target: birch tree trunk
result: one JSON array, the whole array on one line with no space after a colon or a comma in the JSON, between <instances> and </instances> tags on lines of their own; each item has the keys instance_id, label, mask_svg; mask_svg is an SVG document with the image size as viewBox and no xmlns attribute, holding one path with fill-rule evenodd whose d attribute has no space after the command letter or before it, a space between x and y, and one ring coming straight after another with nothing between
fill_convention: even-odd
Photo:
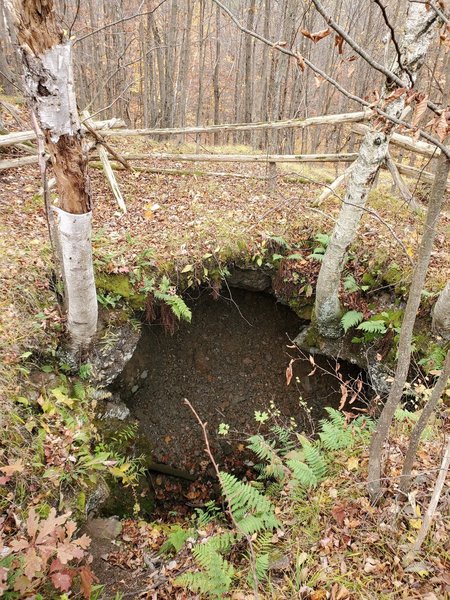
<instances>
[{"instance_id":1,"label":"birch tree trunk","mask_svg":"<svg viewBox=\"0 0 450 600\"><path fill-rule=\"evenodd\" d=\"M434 332L447 340L450 339L450 280L441 293L434 307L433 312L432 327Z\"/></svg>"},{"instance_id":2,"label":"birch tree trunk","mask_svg":"<svg viewBox=\"0 0 450 600\"><path fill-rule=\"evenodd\" d=\"M58 187L59 205L54 214L57 227L65 288L65 298L68 315L68 329L73 349L78 350L88 345L96 332L97 320L97 302L91 250L91 203L87 171L87 157L83 154L81 128L78 115L74 90L71 56L71 41L64 41L63 34L56 21L53 0L41 0L40 4L33 0L7 0L6 5L11 21L15 28L24 69L26 89L30 105L45 137L46 149L51 158Z\"/></svg>"},{"instance_id":3,"label":"birch tree trunk","mask_svg":"<svg viewBox=\"0 0 450 600\"><path fill-rule=\"evenodd\" d=\"M369 131L362 142L359 156L352 171L340 213L324 257L318 279L316 291L315 316L319 332L326 337L339 337L341 333L341 307L339 299L339 289L342 270L346 259L348 249L356 237L360 220L365 207L368 193L381 165L385 162L392 125L386 125L385 132ZM433 11L429 11L424 4L410 2L408 8L405 28L401 46L403 65L395 64L394 73L403 80L405 88L410 88L417 76L418 72L424 61L427 51L436 31L437 16ZM388 103L384 109L390 116L400 118L405 105L405 93L395 100ZM382 99L399 86L387 81L382 93Z\"/></svg>"}]
</instances>

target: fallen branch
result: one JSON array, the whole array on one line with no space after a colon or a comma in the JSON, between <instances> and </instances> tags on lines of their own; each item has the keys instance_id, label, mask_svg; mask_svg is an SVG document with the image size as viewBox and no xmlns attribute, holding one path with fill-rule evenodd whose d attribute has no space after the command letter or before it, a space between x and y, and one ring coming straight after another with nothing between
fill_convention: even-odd
<instances>
[{"instance_id":1,"label":"fallen branch","mask_svg":"<svg viewBox=\"0 0 450 600\"><path fill-rule=\"evenodd\" d=\"M137 167L133 167L133 171L138 172L145 172L157 174L177 175L184 176L190 176L194 177L198 176L225 177L244 179L268 180L266 176L261 176L257 175L222 172L217 172L197 170L172 169L168 168ZM90 159L90 166L97 169L102 168L101 162ZM115 170L125 171L122 166L116 163L112 162L111 167Z\"/></svg>"},{"instance_id":2,"label":"fallen branch","mask_svg":"<svg viewBox=\"0 0 450 600\"><path fill-rule=\"evenodd\" d=\"M423 209L420 204L416 201L414 197L409 190L407 186L403 180L396 165L392 159L389 152L388 152L386 156L386 165L388 169L391 174L393 180L401 195L405 201L412 210L416 212L423 212Z\"/></svg>"},{"instance_id":3,"label":"fallen branch","mask_svg":"<svg viewBox=\"0 0 450 600\"><path fill-rule=\"evenodd\" d=\"M448 438L444 455L431 499L423 520L422 525L415 541L411 549L412 553L416 553L420 550L421 546L427 535L431 526L432 520L434 515L443 489L450 464L450 435Z\"/></svg>"},{"instance_id":4,"label":"fallen branch","mask_svg":"<svg viewBox=\"0 0 450 600\"><path fill-rule=\"evenodd\" d=\"M32 164L38 164L38 155L36 154L31 156L25 156L17 158L4 160L0 160L0 171L19 167Z\"/></svg>"},{"instance_id":5,"label":"fallen branch","mask_svg":"<svg viewBox=\"0 0 450 600\"><path fill-rule=\"evenodd\" d=\"M353 163L339 176L335 180L334 182L329 185L313 203L313 206L320 206L323 201L324 201L338 189L340 185L344 183L350 174L353 168Z\"/></svg>"}]
</instances>

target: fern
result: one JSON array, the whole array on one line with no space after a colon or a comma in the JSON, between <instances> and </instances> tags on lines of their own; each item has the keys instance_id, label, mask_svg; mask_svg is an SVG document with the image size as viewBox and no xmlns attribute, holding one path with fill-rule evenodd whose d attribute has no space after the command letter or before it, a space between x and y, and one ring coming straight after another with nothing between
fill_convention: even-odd
<instances>
[{"instance_id":1,"label":"fern","mask_svg":"<svg viewBox=\"0 0 450 600\"><path fill-rule=\"evenodd\" d=\"M318 479L315 474L312 468L304 462L298 459L294 458L290 458L287 460L287 464L291 470L293 476L294 482L303 487L310 488L315 487L318 483Z\"/></svg>"},{"instance_id":2,"label":"fern","mask_svg":"<svg viewBox=\"0 0 450 600\"><path fill-rule=\"evenodd\" d=\"M186 573L176 579L175 583L182 586L187 587L193 591L201 594L205 594L213 598L223 598L225 594L229 591L234 575L234 568L227 560L223 558L217 550L209 542L202 544L197 544L193 549L194 556L202 571L191 573Z\"/></svg>"},{"instance_id":3,"label":"fern","mask_svg":"<svg viewBox=\"0 0 450 600\"><path fill-rule=\"evenodd\" d=\"M341 323L345 333L351 328L357 325L361 322L364 317L362 313L358 311L352 310L345 313L341 319Z\"/></svg>"},{"instance_id":4,"label":"fern","mask_svg":"<svg viewBox=\"0 0 450 600\"><path fill-rule=\"evenodd\" d=\"M269 464L260 466L261 476L268 478L272 477L280 482L284 477L284 470L282 461L274 447L276 443L267 441L262 435L256 435L249 438L248 448L255 453L259 460L265 461Z\"/></svg>"},{"instance_id":5,"label":"fern","mask_svg":"<svg viewBox=\"0 0 450 600\"><path fill-rule=\"evenodd\" d=\"M328 450L351 449L358 440L365 440L370 434L374 427L374 423L365 417L361 416L354 420L351 424L347 424L343 415L335 409L327 406L326 410L330 418L320 420L320 431L319 436L322 444Z\"/></svg>"},{"instance_id":6,"label":"fern","mask_svg":"<svg viewBox=\"0 0 450 600\"><path fill-rule=\"evenodd\" d=\"M79 400L82 401L84 400L86 396L86 392L84 387L82 383L80 381L76 381L73 383L73 387L72 392L74 397Z\"/></svg>"},{"instance_id":7,"label":"fern","mask_svg":"<svg viewBox=\"0 0 450 600\"><path fill-rule=\"evenodd\" d=\"M385 322L382 320L370 320L368 321L364 321L356 328L367 333L383 334L387 331Z\"/></svg>"},{"instance_id":8,"label":"fern","mask_svg":"<svg viewBox=\"0 0 450 600\"><path fill-rule=\"evenodd\" d=\"M179 320L184 320L191 323L192 315L191 311L182 298L176 295L171 294L159 291L155 291L154 294L157 299L166 303L170 307L172 311Z\"/></svg>"},{"instance_id":9,"label":"fern","mask_svg":"<svg viewBox=\"0 0 450 600\"><path fill-rule=\"evenodd\" d=\"M301 436L301 441L303 449L304 458L306 462L313 472L316 477L319 482L325 477L327 470L327 466L324 458L320 448L316 443L312 443L303 436Z\"/></svg>"},{"instance_id":10,"label":"fern","mask_svg":"<svg viewBox=\"0 0 450 600\"><path fill-rule=\"evenodd\" d=\"M267 498L250 485L239 481L234 475L224 472L220 472L220 482L231 512L238 526L240 532L245 535L252 535L261 531L274 529L280 526L275 514L273 505Z\"/></svg>"}]
</instances>

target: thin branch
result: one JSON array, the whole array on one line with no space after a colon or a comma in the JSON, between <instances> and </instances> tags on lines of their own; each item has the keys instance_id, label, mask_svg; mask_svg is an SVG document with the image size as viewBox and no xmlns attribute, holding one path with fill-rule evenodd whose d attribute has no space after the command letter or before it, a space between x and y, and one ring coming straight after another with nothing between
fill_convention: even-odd
<instances>
[{"instance_id":1,"label":"thin branch","mask_svg":"<svg viewBox=\"0 0 450 600\"><path fill-rule=\"evenodd\" d=\"M411 83L411 87L415 86L414 85L414 80L412 74L406 66L402 64L402 56L399 45L396 38L394 29L390 22L387 14L386 7L382 4L381 0L373 0L380 9L384 20L386 25L390 31L391 37L397 56L397 60L398 64L408 75Z\"/></svg>"},{"instance_id":2,"label":"thin branch","mask_svg":"<svg viewBox=\"0 0 450 600\"><path fill-rule=\"evenodd\" d=\"M221 483L221 476L219 468L210 447L209 440L206 427L207 423L202 421L198 414L190 402L185 397L184 402L189 408L194 415L200 426L201 427L205 443L205 450L212 464L218 479ZM256 558L251 538L248 534L243 534L247 541L251 558L251 565L254 582L254 589L255 599L258 600L259 596L258 591L259 583L256 571ZM227 511L234 526L237 531L240 531L239 523L235 519L230 507L231 504L225 493L225 495L227 502Z\"/></svg>"},{"instance_id":3,"label":"thin branch","mask_svg":"<svg viewBox=\"0 0 450 600\"><path fill-rule=\"evenodd\" d=\"M123 23L141 16L152 15L160 6L166 2L166 0L161 0L158 5L154 8L152 10L133 14L132 16L122 18L112 23L107 24L73 41L74 45L75 44L80 42L87 38L104 30L112 27L119 24Z\"/></svg>"},{"instance_id":4,"label":"thin branch","mask_svg":"<svg viewBox=\"0 0 450 600\"><path fill-rule=\"evenodd\" d=\"M230 10L219 0L211 0L224 11L241 31L249 35L288 56L295 58L298 64L300 60L314 72L336 88L339 91L348 98L368 108L370 108L393 123L414 131L422 137L437 147L450 159L450 150L435 137L422 130L413 127L405 121L391 116L381 109L348 91L334 79L313 63L306 57L299 54L294 51L279 45L278 42L272 42L256 32L244 27Z\"/></svg>"},{"instance_id":5,"label":"thin branch","mask_svg":"<svg viewBox=\"0 0 450 600\"><path fill-rule=\"evenodd\" d=\"M350 36L350 35L335 22L330 15L328 15L319 0L312 0L317 10L332 29L333 29L371 66L378 71L384 74L387 78L395 83L400 87L405 87L405 82L392 71L376 61L355 41ZM442 110L429 100L426 105L439 116ZM401 69L406 71L410 79L412 89L414 86L414 81L410 73L403 66L399 61L399 65ZM436 14L429 24L430 25L436 20L437 16Z\"/></svg>"}]
</instances>

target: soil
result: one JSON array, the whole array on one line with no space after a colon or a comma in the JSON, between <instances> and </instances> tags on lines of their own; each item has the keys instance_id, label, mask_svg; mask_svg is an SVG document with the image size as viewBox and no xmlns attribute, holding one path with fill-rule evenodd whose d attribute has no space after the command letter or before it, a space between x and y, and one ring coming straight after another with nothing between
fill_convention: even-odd
<instances>
[{"instance_id":1,"label":"soil","mask_svg":"<svg viewBox=\"0 0 450 600\"><path fill-rule=\"evenodd\" d=\"M203 421L207 421L211 447L219 463L245 461L245 441L249 436L268 426L256 423L254 411L280 412L275 421L282 425L288 425L292 416L300 428L310 433L319 419L325 415L325 406L338 407L341 399L340 383L335 371L337 364L321 357L315 357L316 368L307 357L299 360L299 354L291 342L304 324L289 308L278 303L269 295L231 288L231 293L224 293L215 301L206 289L195 299L191 299L192 322L182 324L173 336L166 334L160 324L145 325L135 353L113 388L139 422L140 432L146 436L153 448L153 460L198 474L208 468L201 430L191 411L183 402L184 397L190 401ZM339 367L345 379L358 376L358 369L346 364ZM287 386L286 373L291 357L295 358L292 382ZM223 437L217 433L220 422L230 425L229 435Z\"/></svg>"}]
</instances>

